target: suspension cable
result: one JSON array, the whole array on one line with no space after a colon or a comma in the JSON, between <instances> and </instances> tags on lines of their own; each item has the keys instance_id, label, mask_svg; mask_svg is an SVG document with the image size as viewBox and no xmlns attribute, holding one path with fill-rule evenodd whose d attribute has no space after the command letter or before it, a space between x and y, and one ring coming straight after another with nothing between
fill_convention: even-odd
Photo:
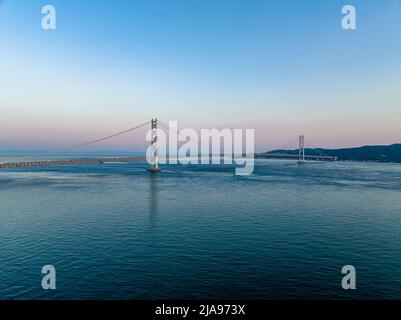
<instances>
[{"instance_id":1,"label":"suspension cable","mask_svg":"<svg viewBox=\"0 0 401 320\"><path fill-rule=\"evenodd\" d=\"M307 142L307 144L310 144L312 148L318 150L318 153L319 151L320 155L325 156L330 156L324 152L323 149L324 148L318 147L317 147L313 144L311 140L306 137L305 138L305 142Z\"/></svg>"},{"instance_id":2,"label":"suspension cable","mask_svg":"<svg viewBox=\"0 0 401 320\"><path fill-rule=\"evenodd\" d=\"M63 151L80 148L86 146L100 142L114 138L133 131L142 127L149 124L151 122L149 121L148 121L144 123L117 133L104 137L93 140L83 143L76 145L75 145L60 149L57 151Z\"/></svg>"},{"instance_id":3,"label":"suspension cable","mask_svg":"<svg viewBox=\"0 0 401 320\"><path fill-rule=\"evenodd\" d=\"M175 133L176 134L186 138L188 137L181 134L181 133L176 130L172 128L168 125L159 120L158 119L158 123L165 129ZM202 145L209 148L210 147L209 145L202 142L195 138L194 140L199 144L197 145ZM212 151L213 153L213 149L212 147ZM220 149L219 152L220 154Z\"/></svg>"}]
</instances>

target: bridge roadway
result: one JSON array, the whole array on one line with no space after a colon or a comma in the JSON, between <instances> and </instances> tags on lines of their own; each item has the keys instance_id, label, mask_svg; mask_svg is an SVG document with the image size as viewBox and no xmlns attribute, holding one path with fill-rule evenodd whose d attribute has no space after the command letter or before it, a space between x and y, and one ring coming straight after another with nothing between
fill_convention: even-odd
<instances>
[{"instance_id":1,"label":"bridge roadway","mask_svg":"<svg viewBox=\"0 0 401 320\"><path fill-rule=\"evenodd\" d=\"M23 162L10 162L6 163L0 162L0 169L14 168L33 167L61 166L66 165L75 165L92 164L96 164L118 162L133 162L146 161L146 156L137 156L135 157L116 157L98 158L76 159L52 160L33 161ZM300 157L296 154L272 153L265 153L261 154L255 154L255 158L282 158L297 159ZM332 161L336 161L338 157L324 156L319 156L305 155L306 160Z\"/></svg>"},{"instance_id":2,"label":"bridge roadway","mask_svg":"<svg viewBox=\"0 0 401 320\"><path fill-rule=\"evenodd\" d=\"M136 157L124 157L102 158L75 159L53 160L40 161L18 162L0 163L0 169L12 168L29 167L40 167L55 166L70 165L79 164L77 165L86 164L97 164L115 162L129 162L146 161L146 156L138 156Z\"/></svg>"},{"instance_id":3,"label":"bridge roadway","mask_svg":"<svg viewBox=\"0 0 401 320\"><path fill-rule=\"evenodd\" d=\"M257 154L256 153L255 158L280 158L295 159L299 159L299 155L297 154L274 153L268 153L270 152L267 153ZM305 160L329 161L337 161L338 159L337 157L333 156L313 155L305 155Z\"/></svg>"}]
</instances>

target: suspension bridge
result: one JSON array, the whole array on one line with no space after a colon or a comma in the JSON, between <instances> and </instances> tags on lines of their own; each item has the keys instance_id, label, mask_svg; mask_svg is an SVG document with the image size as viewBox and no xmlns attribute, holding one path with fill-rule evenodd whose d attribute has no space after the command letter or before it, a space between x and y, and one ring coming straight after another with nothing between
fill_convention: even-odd
<instances>
[{"instance_id":1,"label":"suspension bridge","mask_svg":"<svg viewBox=\"0 0 401 320\"><path fill-rule=\"evenodd\" d=\"M54 160L4 162L0 162L0 169L38 167L60 166L69 165L101 164L105 163L126 162L142 162L150 160L150 168L147 169L151 172L156 172L160 171L159 165L158 142L158 129L160 128L169 131L174 131L175 135L180 133L173 129L168 125L157 119L152 120L128 129L108 136L65 148L57 150L53 153L47 155L50 157L63 152L80 149L104 141L132 132L136 130L150 125L151 133L151 155L149 159L145 156L123 157L110 157L88 158L81 158ZM256 153L252 155L255 158L269 158L296 159L299 163L303 163L308 160L323 161L337 161L336 157L324 155L305 155L305 137L303 134L298 137L298 154L291 153L277 152ZM212 156L212 153L204 156ZM201 144L200 140L195 142Z\"/></svg>"},{"instance_id":2,"label":"suspension bridge","mask_svg":"<svg viewBox=\"0 0 401 320\"><path fill-rule=\"evenodd\" d=\"M297 159L299 163L303 163L307 160L320 161L337 161L337 157L333 156L323 155L325 154L315 155L306 155L305 152L305 141L306 139L304 134L300 134L298 138L298 154L294 153L274 152L268 152L260 154L256 154L255 157L258 158L276 158L293 159Z\"/></svg>"}]
</instances>

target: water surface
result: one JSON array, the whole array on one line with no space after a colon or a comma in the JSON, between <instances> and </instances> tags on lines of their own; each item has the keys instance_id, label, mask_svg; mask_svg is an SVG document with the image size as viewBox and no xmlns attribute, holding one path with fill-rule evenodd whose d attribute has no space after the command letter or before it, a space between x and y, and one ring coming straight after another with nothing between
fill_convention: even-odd
<instances>
[{"instance_id":1,"label":"water surface","mask_svg":"<svg viewBox=\"0 0 401 320\"><path fill-rule=\"evenodd\" d=\"M301 166L294 161L259 159L253 176L235 176L232 166L164 166L162 174L148 174L145 163L113 163L88 166L72 166L7 170L0 170L0 299L130 299L181 298L271 299L290 298L374 298L401 299L401 164L334 162L311 162ZM41 290L41 267L47 263L57 268L57 288L54 292ZM357 271L357 289L351 292L341 289L341 266L353 264Z\"/></svg>"}]
</instances>

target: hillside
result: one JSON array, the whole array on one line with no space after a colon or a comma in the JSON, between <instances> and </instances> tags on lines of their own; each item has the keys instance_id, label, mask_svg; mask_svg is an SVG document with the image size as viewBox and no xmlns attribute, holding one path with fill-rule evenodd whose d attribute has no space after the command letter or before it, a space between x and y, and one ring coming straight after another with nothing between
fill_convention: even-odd
<instances>
[{"instance_id":1,"label":"hillside","mask_svg":"<svg viewBox=\"0 0 401 320\"><path fill-rule=\"evenodd\" d=\"M391 162L401 162L401 144L392 144L394 145L378 146L364 146L351 148L331 149L318 148L314 149L306 148L305 150L305 154L310 155L321 155L334 156L338 157L338 160L347 161L368 161ZM269 153L280 153L297 154L299 150L274 150Z\"/></svg>"}]
</instances>

